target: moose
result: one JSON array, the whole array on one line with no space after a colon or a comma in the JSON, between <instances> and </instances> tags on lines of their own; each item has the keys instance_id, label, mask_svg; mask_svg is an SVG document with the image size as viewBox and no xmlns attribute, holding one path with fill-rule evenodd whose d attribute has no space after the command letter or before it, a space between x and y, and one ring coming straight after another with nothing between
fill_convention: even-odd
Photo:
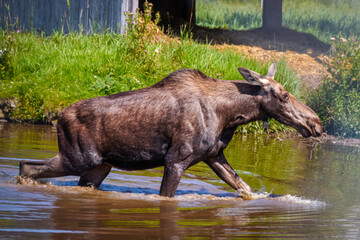
<instances>
[{"instance_id":1,"label":"moose","mask_svg":"<svg viewBox=\"0 0 360 240\"><path fill-rule=\"evenodd\" d=\"M322 132L321 121L315 112L286 91L282 85L274 80L276 65L272 63L265 76L243 67L237 68L245 80L230 81L212 78L197 70L186 69L175 71L154 85L146 88L79 101L66 108L59 114L57 126L59 154L47 161L21 161L19 172L20 177L35 179L57 177L71 175L80 177L78 185L99 187L113 167L125 170L140 170L164 166L163 176L160 188L160 195L168 197L174 196L184 171L203 160L220 178L237 191L242 198L251 199L253 195L251 187L241 179L228 163L224 155L224 150L232 138L237 126L258 120L272 118L297 130L304 137L319 137Z\"/></svg>"}]
</instances>

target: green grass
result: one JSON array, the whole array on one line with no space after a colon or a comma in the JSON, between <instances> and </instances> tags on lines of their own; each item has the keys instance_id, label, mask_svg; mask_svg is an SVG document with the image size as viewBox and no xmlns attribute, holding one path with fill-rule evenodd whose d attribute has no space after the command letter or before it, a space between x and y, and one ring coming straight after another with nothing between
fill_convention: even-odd
<instances>
[{"instance_id":1,"label":"green grass","mask_svg":"<svg viewBox=\"0 0 360 240\"><path fill-rule=\"evenodd\" d=\"M354 36L360 36L360 2L355 0L344 1L336 0L283 0L283 26L297 31L310 33L325 42L330 43L330 37L339 36L347 38ZM256 0L198 0L196 8L197 24L204 26L213 28L217 27L229 29L242 30L246 30L254 28L258 28L262 26L262 11L260 1Z\"/></svg>"},{"instance_id":2,"label":"green grass","mask_svg":"<svg viewBox=\"0 0 360 240\"><path fill-rule=\"evenodd\" d=\"M329 43L331 37L340 36L340 37L349 38L353 36L360 36L360 1L350 0L346 1L334 0L300 0L298 1L284 0L283 12L284 12L283 18L284 26L298 31L310 33L325 42Z\"/></svg>"},{"instance_id":3,"label":"green grass","mask_svg":"<svg viewBox=\"0 0 360 240\"><path fill-rule=\"evenodd\" d=\"M262 13L261 8L260 1L233 0L226 1L216 0L196 0L196 23L199 25L211 28L219 28L242 30L246 30L254 28L258 28L262 26Z\"/></svg>"}]
</instances>

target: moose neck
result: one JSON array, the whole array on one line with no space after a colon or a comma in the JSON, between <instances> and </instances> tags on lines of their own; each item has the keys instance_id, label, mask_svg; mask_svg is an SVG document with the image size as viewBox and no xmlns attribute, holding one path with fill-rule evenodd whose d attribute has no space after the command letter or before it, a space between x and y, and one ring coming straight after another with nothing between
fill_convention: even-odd
<instances>
[{"instance_id":1,"label":"moose neck","mask_svg":"<svg viewBox=\"0 0 360 240\"><path fill-rule=\"evenodd\" d=\"M245 81L223 81L224 87L220 93L219 100L217 100L217 110L219 117L221 115L222 123L226 129L235 128L236 126L248 123L252 121L261 120L267 116L261 107L261 103L264 93L260 86L254 86L249 84Z\"/></svg>"}]
</instances>

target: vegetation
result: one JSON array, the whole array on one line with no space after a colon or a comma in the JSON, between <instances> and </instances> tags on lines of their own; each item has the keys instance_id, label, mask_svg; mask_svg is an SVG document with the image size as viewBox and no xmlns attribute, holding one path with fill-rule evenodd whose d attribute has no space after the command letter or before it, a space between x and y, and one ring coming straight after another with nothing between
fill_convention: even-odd
<instances>
[{"instance_id":1,"label":"vegetation","mask_svg":"<svg viewBox=\"0 0 360 240\"><path fill-rule=\"evenodd\" d=\"M325 42L330 43L330 37L337 36L348 38L351 36L360 36L360 29L359 25L360 19L360 2L355 0L344 1L336 0L299 0L295 1L289 0L283 0L283 26L297 31L310 33ZM197 0L197 24L212 28L218 27L222 28L240 30L246 30L254 28L258 28L262 26L262 11L260 1L256 0Z\"/></svg>"},{"instance_id":2,"label":"vegetation","mask_svg":"<svg viewBox=\"0 0 360 240\"><path fill-rule=\"evenodd\" d=\"M326 79L320 89L310 97L310 103L313 109L321 116L324 127L328 133L346 137L353 137L360 138L360 43L359 39L353 38L347 40L343 38L334 39L331 55L331 60L327 62L328 70L331 74L331 78Z\"/></svg>"},{"instance_id":3,"label":"vegetation","mask_svg":"<svg viewBox=\"0 0 360 240\"><path fill-rule=\"evenodd\" d=\"M149 12L134 14L127 13L129 27L128 35L124 36L107 32L101 34L85 35L78 33L73 33L66 35L60 32L55 32L50 36L46 36L32 32L8 31L0 31L0 47L1 51L0 62L0 99L8 100L7 109L10 117L14 120L40 123L52 121L60 110L73 103L83 99L112 94L121 91L126 91L146 87L154 84L172 72L182 68L194 68L202 71L209 76L225 79L241 79L241 75L237 72L237 67L242 66L247 67L260 73L265 74L270 63L265 66L230 50L221 51L214 49L211 45L201 44L191 39L191 35L184 32L179 39L171 38L161 33L148 16ZM278 65L277 80L282 83L289 91L296 94L298 81L295 73L287 67L285 61L279 61ZM246 132L262 129L260 122L255 124L243 127L241 131ZM281 124L273 122L270 126L270 131L279 131L285 129Z\"/></svg>"}]
</instances>

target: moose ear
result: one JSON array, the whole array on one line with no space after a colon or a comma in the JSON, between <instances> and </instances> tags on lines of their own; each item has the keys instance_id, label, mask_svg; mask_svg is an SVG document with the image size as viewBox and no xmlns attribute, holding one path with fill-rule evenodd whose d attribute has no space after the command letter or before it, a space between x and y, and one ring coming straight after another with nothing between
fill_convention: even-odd
<instances>
[{"instance_id":1,"label":"moose ear","mask_svg":"<svg viewBox=\"0 0 360 240\"><path fill-rule=\"evenodd\" d=\"M269 81L261 75L260 74L250 70L246 68L240 67L239 66L238 70L240 73L244 78L247 81L253 85L264 86L269 84Z\"/></svg>"},{"instance_id":2,"label":"moose ear","mask_svg":"<svg viewBox=\"0 0 360 240\"><path fill-rule=\"evenodd\" d=\"M276 66L275 62L272 62L272 63L268 69L267 74L264 76L274 78L276 71Z\"/></svg>"}]
</instances>

